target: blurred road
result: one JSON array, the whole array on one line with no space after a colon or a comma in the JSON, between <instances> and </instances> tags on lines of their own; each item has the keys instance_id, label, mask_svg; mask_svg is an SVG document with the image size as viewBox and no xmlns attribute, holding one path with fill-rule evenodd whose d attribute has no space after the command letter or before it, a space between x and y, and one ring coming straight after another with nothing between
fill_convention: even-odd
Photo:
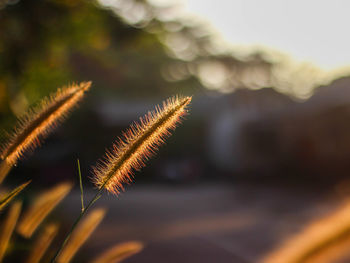
<instances>
[{"instance_id":1,"label":"blurred road","mask_svg":"<svg viewBox=\"0 0 350 263\"><path fill-rule=\"evenodd\" d=\"M141 253L125 261L125 263L190 262L218 262L222 263L231 262L258 262L277 245L291 235L297 233L309 222L313 219L326 214L340 201L321 192L292 188L283 189L276 187L238 185L230 184L204 184L189 186L135 185L118 197L106 194L96 203L96 207L104 207L108 208L107 216L93 235L80 251L78 255L95 255L118 242L133 240L139 240L145 243L146 247ZM69 213L72 220L80 207L79 191L75 191L59 207L64 207L65 219Z\"/></svg>"}]
</instances>

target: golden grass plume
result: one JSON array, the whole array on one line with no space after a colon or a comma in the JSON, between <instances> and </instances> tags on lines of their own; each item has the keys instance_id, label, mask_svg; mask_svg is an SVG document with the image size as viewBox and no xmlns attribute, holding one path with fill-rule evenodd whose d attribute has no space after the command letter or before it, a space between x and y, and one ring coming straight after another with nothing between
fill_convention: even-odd
<instances>
[{"instance_id":1,"label":"golden grass plume","mask_svg":"<svg viewBox=\"0 0 350 263\"><path fill-rule=\"evenodd\" d=\"M297 234L283 244L275 251L266 256L263 262L266 263L278 263L282 262L287 263L315 262L319 263L324 262L334 262L330 259L341 256L341 251L345 249L341 244L343 243L347 245L349 244L350 229L350 199L348 201L331 214L315 221L306 226L302 232Z\"/></svg>"},{"instance_id":2,"label":"golden grass plume","mask_svg":"<svg viewBox=\"0 0 350 263\"><path fill-rule=\"evenodd\" d=\"M20 119L12 137L10 137L9 142L3 148L0 157L9 164L12 165L16 163L20 157L22 157L25 152L33 150L40 145L40 141L48 135L57 125L77 104L82 98L84 94L91 86L91 82L83 82L79 84L74 84L58 89L58 91L47 98L43 99L38 107L31 109L25 116Z\"/></svg>"},{"instance_id":3,"label":"golden grass plume","mask_svg":"<svg viewBox=\"0 0 350 263\"><path fill-rule=\"evenodd\" d=\"M97 257L91 262L93 263L118 263L131 256L135 254L140 252L143 248L144 247L142 243L138 241L131 241L127 242L124 242L120 244L118 244L110 248Z\"/></svg>"},{"instance_id":4,"label":"golden grass plume","mask_svg":"<svg viewBox=\"0 0 350 263\"><path fill-rule=\"evenodd\" d=\"M123 188L123 184L131 182L131 177L134 170L138 170L143 167L145 163L165 141L165 138L171 136L171 130L175 129L178 123L180 123L183 116L187 114L186 108L191 101L191 97L180 97L176 96L169 99L164 102L162 107L156 106L154 111L151 111L142 118L139 123L133 123L127 131L123 134L123 138L119 139L113 146L111 150L107 151L104 157L93 169L93 178L94 183L99 189L104 188L111 193L118 194Z\"/></svg>"},{"instance_id":5,"label":"golden grass plume","mask_svg":"<svg viewBox=\"0 0 350 263\"><path fill-rule=\"evenodd\" d=\"M35 243L26 261L26 263L39 263L41 259L52 242L58 231L58 225L53 223L47 225L44 230L35 242Z\"/></svg>"},{"instance_id":6,"label":"golden grass plume","mask_svg":"<svg viewBox=\"0 0 350 263\"><path fill-rule=\"evenodd\" d=\"M21 210L22 204L20 201L16 201L16 202L12 204L9 210L6 218L1 229L0 240L0 262L2 262L3 258L4 257L11 237Z\"/></svg>"},{"instance_id":7,"label":"golden grass plume","mask_svg":"<svg viewBox=\"0 0 350 263\"><path fill-rule=\"evenodd\" d=\"M92 233L102 220L106 212L105 209L100 208L98 209L94 209L77 227L73 232L71 238L63 249L60 255L58 256L57 261L59 263L67 263L71 261L71 260L78 250L84 243Z\"/></svg>"},{"instance_id":8,"label":"golden grass plume","mask_svg":"<svg viewBox=\"0 0 350 263\"><path fill-rule=\"evenodd\" d=\"M52 188L39 195L29 209L25 212L18 225L17 230L18 233L27 238L30 238L34 232L41 223L45 218L55 207L69 192L72 188L73 184L69 182L65 182L60 184L59 184Z\"/></svg>"}]
</instances>

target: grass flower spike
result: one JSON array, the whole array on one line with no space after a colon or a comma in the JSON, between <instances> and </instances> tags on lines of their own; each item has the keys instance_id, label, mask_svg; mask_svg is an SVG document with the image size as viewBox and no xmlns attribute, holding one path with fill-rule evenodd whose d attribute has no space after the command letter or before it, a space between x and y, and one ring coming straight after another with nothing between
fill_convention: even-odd
<instances>
[{"instance_id":1,"label":"grass flower spike","mask_svg":"<svg viewBox=\"0 0 350 263\"><path fill-rule=\"evenodd\" d=\"M191 97L180 97L176 96L171 98L164 102L162 107L156 106L154 111L149 112L141 119L139 123L133 123L123 136L116 144L114 144L112 149L106 153L103 159L93 168L94 176L93 180L96 186L100 189L104 188L111 193L118 194L123 188L123 184L131 182L131 176L134 170L138 170L144 166L147 159L154 154L160 145L164 143L166 137L170 137L171 131L175 129L177 124L181 122L181 117L187 114L186 106L191 102Z\"/></svg>"},{"instance_id":2,"label":"grass flower spike","mask_svg":"<svg viewBox=\"0 0 350 263\"><path fill-rule=\"evenodd\" d=\"M0 156L7 164L12 165L16 163L20 157L22 157L25 152L33 150L40 145L40 140L48 135L52 129L56 127L59 121L63 120L64 118L81 99L86 91L90 88L92 82L83 82L78 85L74 84L60 89L54 94L49 97L44 99L39 106L29 111L19 122L19 123L15 129L14 135L10 139L9 143L4 147Z\"/></svg>"}]
</instances>

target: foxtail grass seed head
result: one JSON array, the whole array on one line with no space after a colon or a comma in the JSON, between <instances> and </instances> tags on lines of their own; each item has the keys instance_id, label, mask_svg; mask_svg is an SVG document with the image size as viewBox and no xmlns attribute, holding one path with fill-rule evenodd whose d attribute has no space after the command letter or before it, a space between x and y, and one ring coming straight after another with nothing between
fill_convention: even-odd
<instances>
[{"instance_id":1,"label":"foxtail grass seed head","mask_svg":"<svg viewBox=\"0 0 350 263\"><path fill-rule=\"evenodd\" d=\"M0 156L6 163L13 165L27 152L33 150L40 145L41 140L47 136L67 115L77 104L82 98L84 94L91 86L91 82L83 82L79 84L74 84L61 88L54 94L47 98L43 99L39 106L32 109L23 117L19 120L18 124L14 130L14 134L10 138L8 143L2 149Z\"/></svg>"},{"instance_id":2,"label":"foxtail grass seed head","mask_svg":"<svg viewBox=\"0 0 350 263\"><path fill-rule=\"evenodd\" d=\"M119 139L98 163L93 169L93 179L94 183L99 189L104 188L108 191L114 194L118 194L123 188L123 183L130 183L133 171L138 170L144 166L146 161L158 150L158 147L164 143L166 139L181 121L182 117L187 114L187 107L191 101L191 97L180 97L176 96L164 101L162 107L156 106L154 111L151 111L142 118L140 118L139 123L133 123L127 131L123 133L123 137Z\"/></svg>"}]
</instances>

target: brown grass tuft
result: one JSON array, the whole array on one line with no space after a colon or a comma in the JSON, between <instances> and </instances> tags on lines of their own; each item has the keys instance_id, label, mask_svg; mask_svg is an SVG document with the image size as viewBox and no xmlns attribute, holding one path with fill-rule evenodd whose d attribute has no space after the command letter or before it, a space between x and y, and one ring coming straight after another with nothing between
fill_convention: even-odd
<instances>
[{"instance_id":1,"label":"brown grass tuft","mask_svg":"<svg viewBox=\"0 0 350 263\"><path fill-rule=\"evenodd\" d=\"M103 159L93 169L94 176L93 179L94 183L99 189L104 188L112 193L117 194L123 189L123 184L131 182L131 176L134 170L138 170L144 166L146 161L155 153L159 146L165 142L165 138L171 136L171 130L175 129L178 123L180 123L183 116L187 114L186 108L191 101L191 97L173 97L162 103L164 107L156 106L154 111L148 112L148 114L141 118L139 123L135 123L123 134L123 138L118 140L113 146L111 150L107 151Z\"/></svg>"},{"instance_id":2,"label":"brown grass tuft","mask_svg":"<svg viewBox=\"0 0 350 263\"><path fill-rule=\"evenodd\" d=\"M38 196L30 208L26 211L24 215L21 219L18 225L17 230L18 233L27 238L30 238L34 232L41 223L45 218L55 207L69 192L73 186L72 183L64 182L52 188Z\"/></svg>"},{"instance_id":3,"label":"brown grass tuft","mask_svg":"<svg viewBox=\"0 0 350 263\"><path fill-rule=\"evenodd\" d=\"M84 243L92 233L102 220L107 210L99 208L101 209L96 209L91 212L88 217L83 220L73 232L71 238L66 245L58 257L57 262L60 263L67 263L71 261L71 260L78 250Z\"/></svg>"}]
</instances>

